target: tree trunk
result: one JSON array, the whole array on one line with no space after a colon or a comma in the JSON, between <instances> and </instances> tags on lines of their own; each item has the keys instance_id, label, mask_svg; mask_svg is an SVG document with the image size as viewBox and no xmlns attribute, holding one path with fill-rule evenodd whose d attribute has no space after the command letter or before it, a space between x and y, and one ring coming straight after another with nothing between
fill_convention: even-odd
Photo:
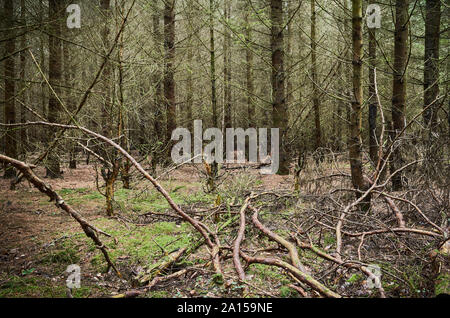
<instances>
[{"instance_id":1,"label":"tree trunk","mask_svg":"<svg viewBox=\"0 0 450 318\"><path fill-rule=\"evenodd\" d=\"M286 58L286 69L287 67L286 76L286 105L288 116L289 118L289 110L292 105L293 97L293 92L292 75L291 77L292 72L293 60L292 48L293 26L294 25L292 20L290 21L288 20L287 30ZM288 1L287 6L287 20L290 19L294 12L293 11L292 1Z\"/></svg>"},{"instance_id":2,"label":"tree trunk","mask_svg":"<svg viewBox=\"0 0 450 318\"><path fill-rule=\"evenodd\" d=\"M26 69L27 61L26 56L27 52L23 50L20 54L20 83L19 91L22 95L22 103L26 105L28 103L26 87ZM26 156L28 140L28 130L23 128L20 132L20 153L23 160L26 160ZM26 16L25 11L26 9L25 0L21 0L21 12L20 23L25 29L26 25ZM21 104L20 111L20 122L26 122L26 108ZM27 36L28 35L24 34L21 36L21 40L20 44L21 48L25 48L27 41Z\"/></svg>"},{"instance_id":3,"label":"tree trunk","mask_svg":"<svg viewBox=\"0 0 450 318\"><path fill-rule=\"evenodd\" d=\"M315 0L310 0L311 8L311 73L313 84L312 82L313 98L314 119L315 123L315 150L320 152L322 144L320 116L320 106L318 86L317 64L316 49L316 19ZM321 155L319 155L318 159L323 159Z\"/></svg>"},{"instance_id":4,"label":"tree trunk","mask_svg":"<svg viewBox=\"0 0 450 318\"><path fill-rule=\"evenodd\" d=\"M186 114L187 128L192 135L193 133L193 102L194 98L193 83L193 70L192 66L193 60L193 53L192 44L189 44L187 55L188 65L188 71L187 84L186 82L187 88Z\"/></svg>"},{"instance_id":5,"label":"tree trunk","mask_svg":"<svg viewBox=\"0 0 450 318\"><path fill-rule=\"evenodd\" d=\"M166 128L164 124L165 104L163 104L163 87L162 83L164 79L163 76L163 69L157 64L155 74L152 79L152 85L154 89L154 96L152 106L152 112L154 113L153 124L153 131L154 137L145 142L152 142L151 149L151 159L152 171L155 172L158 164L161 160L163 156L162 152L164 147L163 147L166 136L164 129ZM157 56L163 56L162 47L162 37L160 25L160 8L157 6L158 2L155 2L155 11L152 17L153 23L153 41L155 44ZM143 128L145 129L147 123L143 123Z\"/></svg>"},{"instance_id":6,"label":"tree trunk","mask_svg":"<svg viewBox=\"0 0 450 318\"><path fill-rule=\"evenodd\" d=\"M407 46L408 36L408 27L409 19L408 12L409 0L396 0L396 15L394 37L394 68L393 83L392 106L392 118L394 134L395 135L399 134L405 126L405 114L406 92L406 75L408 48ZM403 159L402 146L393 147L391 173L402 167ZM402 180L403 173L400 172L393 176L392 179L393 190L396 191L403 189Z\"/></svg>"},{"instance_id":7,"label":"tree trunk","mask_svg":"<svg viewBox=\"0 0 450 318\"><path fill-rule=\"evenodd\" d=\"M6 124L14 124L16 120L15 99L16 90L15 89L15 59L13 55L15 48L14 11L14 7L13 0L4 0L4 11L3 16L5 27L8 31L5 33L7 40L5 43L5 55L9 57L4 62L4 100L5 104L4 109L4 120ZM17 138L16 129L7 129L4 139L5 147L5 153L8 157L17 158ZM5 170L4 178L11 178L15 176L15 172L10 165L4 164Z\"/></svg>"},{"instance_id":8,"label":"tree trunk","mask_svg":"<svg viewBox=\"0 0 450 318\"><path fill-rule=\"evenodd\" d=\"M214 0L210 0L209 26L210 32L210 65L211 87L211 93L212 115L212 125L215 129L218 126L217 111L216 81L215 51L214 18L215 7L214 6ZM208 176L207 185L209 191L215 191L216 187L215 184L215 180L217 176L218 170L218 166L216 162L213 162L210 167L205 163L206 168Z\"/></svg>"},{"instance_id":9,"label":"tree trunk","mask_svg":"<svg viewBox=\"0 0 450 318\"><path fill-rule=\"evenodd\" d=\"M272 112L273 128L279 128L280 132L279 169L277 174L284 175L289 175L289 161L287 157L286 145L287 131L287 111L285 95L284 53L283 32L283 0L271 0L270 4L271 6L271 43L272 65L272 73L271 77L272 89Z\"/></svg>"},{"instance_id":10,"label":"tree trunk","mask_svg":"<svg viewBox=\"0 0 450 318\"><path fill-rule=\"evenodd\" d=\"M246 57L246 66L245 64L246 72L246 80L247 102L247 117L248 127L255 127L255 106L253 101L254 95L253 65L253 61L252 40L252 29L250 25L249 17L251 12L250 6L247 2L245 9L244 17L245 21L245 29Z\"/></svg>"},{"instance_id":11,"label":"tree trunk","mask_svg":"<svg viewBox=\"0 0 450 318\"><path fill-rule=\"evenodd\" d=\"M231 90L231 52L230 54L231 46L231 38L228 25L224 25L224 129L232 127L232 122L231 115L232 111ZM225 0L224 5L224 13L226 21L228 22L230 18L230 12L231 8L230 4L230 0Z\"/></svg>"},{"instance_id":12,"label":"tree trunk","mask_svg":"<svg viewBox=\"0 0 450 318\"><path fill-rule=\"evenodd\" d=\"M75 86L75 76L74 71L75 65L74 61L75 57L73 50L75 50L75 47L71 46L67 41L63 43L64 72L64 78L66 89L65 102L70 113L73 114L76 110L76 98L73 93ZM69 169L76 169L77 167L76 153L77 149L76 142L69 140L67 145L69 152ZM64 28L65 30L65 37L68 39L72 39L74 36L74 31L72 31L68 28ZM68 133L73 137L76 135L73 131ZM67 0L65 3L67 4Z\"/></svg>"},{"instance_id":13,"label":"tree trunk","mask_svg":"<svg viewBox=\"0 0 450 318\"><path fill-rule=\"evenodd\" d=\"M62 52L61 29L61 25L64 19L64 11L62 2L57 0L49 0L49 25L50 29L49 40L49 82L54 91L49 95L48 117L48 121L52 123L57 123L60 119L60 110L61 106L55 94L61 99L61 91L60 87L62 80ZM61 178L60 161L57 151L57 147L48 154L46 166L47 177L54 178ZM55 136L57 129L51 128L52 133L48 136ZM49 138L48 142L53 141L53 138Z\"/></svg>"},{"instance_id":14,"label":"tree trunk","mask_svg":"<svg viewBox=\"0 0 450 318\"><path fill-rule=\"evenodd\" d=\"M424 108L433 105L424 111L424 121L425 127L429 128L429 132L431 133L436 131L437 117L437 109L438 104L436 100L439 94L439 47L440 33L441 5L440 0L426 0L425 33L425 50L424 73Z\"/></svg>"},{"instance_id":15,"label":"tree trunk","mask_svg":"<svg viewBox=\"0 0 450 318\"><path fill-rule=\"evenodd\" d=\"M378 161L377 129L377 102L375 86L375 70L377 65L376 56L376 28L370 28L369 31L369 116L368 120L369 128L369 154L372 162L375 166Z\"/></svg>"},{"instance_id":16,"label":"tree trunk","mask_svg":"<svg viewBox=\"0 0 450 318\"><path fill-rule=\"evenodd\" d=\"M124 34L122 33L119 39L117 56L118 62L118 87L119 117L118 122L119 126L118 133L118 137L123 136L121 140L121 147L130 153L130 137L128 127L129 127L128 114L127 109L125 105L124 84L124 69L123 65L124 55ZM131 170L131 163L129 159L125 159L123 163L121 159L119 162L121 177L124 189L131 189L130 180L131 182L130 168ZM122 5L115 7L118 11L118 17L124 16L124 2L121 2ZM120 20L115 23L119 24Z\"/></svg>"},{"instance_id":17,"label":"tree trunk","mask_svg":"<svg viewBox=\"0 0 450 318\"><path fill-rule=\"evenodd\" d=\"M176 129L176 110L175 91L174 70L175 48L175 0L165 0L164 17L164 31L165 61L164 84L164 95L166 108L167 120L166 143L168 145L167 154L170 159L171 147L171 137L172 131Z\"/></svg>"},{"instance_id":18,"label":"tree trunk","mask_svg":"<svg viewBox=\"0 0 450 318\"><path fill-rule=\"evenodd\" d=\"M102 75L102 95L103 99L102 120L102 126L101 128L103 136L111 138L112 134L112 127L111 123L112 119L112 108L111 85L111 78L112 68L111 64L108 60L104 68ZM102 34L103 49L105 53L109 50L110 44L109 38L110 30L110 17L111 15L110 0L101 0L101 8L104 19L104 24ZM103 158L107 159L106 157Z\"/></svg>"},{"instance_id":19,"label":"tree trunk","mask_svg":"<svg viewBox=\"0 0 450 318\"><path fill-rule=\"evenodd\" d=\"M362 63L361 59L362 53L362 0L352 0L352 10L353 58L353 85L352 108L350 115L349 140L349 154L351 169L352 182L355 189L363 191L367 188L363 177L363 173L361 155L361 120L363 95L362 80ZM370 202L370 198L369 196L362 207L365 211L368 209ZM356 196L360 196L359 192Z\"/></svg>"}]
</instances>

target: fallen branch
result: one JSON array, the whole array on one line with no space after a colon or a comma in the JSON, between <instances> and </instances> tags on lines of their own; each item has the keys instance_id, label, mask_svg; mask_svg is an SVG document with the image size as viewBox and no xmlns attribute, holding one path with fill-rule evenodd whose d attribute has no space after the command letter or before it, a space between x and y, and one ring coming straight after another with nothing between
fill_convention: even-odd
<instances>
[{"instance_id":1,"label":"fallen branch","mask_svg":"<svg viewBox=\"0 0 450 318\"><path fill-rule=\"evenodd\" d=\"M253 223L256 227L270 238L286 248L289 252L289 254L292 264L293 265L300 270L305 273L307 272L306 268L302 265L299 258L297 249L295 245L289 242L277 234L272 232L261 223L258 219L258 210L251 206L248 207L254 211L252 218Z\"/></svg>"},{"instance_id":2,"label":"fallen branch","mask_svg":"<svg viewBox=\"0 0 450 318\"><path fill-rule=\"evenodd\" d=\"M9 163L22 173L23 176L30 182L41 192L45 194L49 197L51 202L54 201L56 206L66 212L78 222L87 236L93 240L97 248L101 250L108 264L108 270L111 266L120 278L122 276L110 259L105 247L99 238L98 234L102 234L111 237L110 235L98 229L90 224L76 211L68 205L58 193L53 190L50 185L47 184L35 175L30 166L25 163L9 157L0 154L0 162Z\"/></svg>"},{"instance_id":3,"label":"fallen branch","mask_svg":"<svg viewBox=\"0 0 450 318\"><path fill-rule=\"evenodd\" d=\"M152 288L159 283L170 280L174 278L177 278L187 273L188 270L187 269L183 269L181 270L176 272L172 274L164 276L160 276L156 277L148 284L147 288L150 289Z\"/></svg>"},{"instance_id":4,"label":"fallen branch","mask_svg":"<svg viewBox=\"0 0 450 318\"><path fill-rule=\"evenodd\" d=\"M251 257L243 252L239 251L241 256L248 264L257 263L274 266L284 269L291 273L296 277L313 288L315 290L328 297L335 298L341 298L341 296L331 290L315 279L310 275L302 271L296 267L288 263L278 259L272 258L255 257Z\"/></svg>"},{"instance_id":5,"label":"fallen branch","mask_svg":"<svg viewBox=\"0 0 450 318\"><path fill-rule=\"evenodd\" d=\"M52 127L56 127L66 129L76 129L103 141L113 147L119 152L148 180L153 184L157 191L161 193L173 210L181 216L188 222L203 236L208 247L211 251L211 254L216 271L221 271L220 266L217 266L219 261L219 246L212 242L208 234L213 233L209 230L205 230L203 226L196 220L184 212L175 202L164 188L160 185L158 181L154 178L124 149L119 145L110 139L106 137L81 126L59 124L39 121L41 122L32 122L13 124L0 124L0 126L9 127L43 126Z\"/></svg>"},{"instance_id":6,"label":"fallen branch","mask_svg":"<svg viewBox=\"0 0 450 318\"><path fill-rule=\"evenodd\" d=\"M240 245L244 237L245 229L245 211L247 208L249 204L252 197L252 195L246 199L243 205L240 210L240 224L238 234L233 244L233 262L237 273L241 282L245 280L245 273L243 269L242 265L240 261L239 256Z\"/></svg>"},{"instance_id":7,"label":"fallen branch","mask_svg":"<svg viewBox=\"0 0 450 318\"><path fill-rule=\"evenodd\" d=\"M355 262L347 261L345 262L338 258L335 258L310 244L303 243L296 237L294 237L297 243L300 248L307 249L313 251L317 255L322 258L348 268L356 268L360 270L365 274L372 280L376 280L378 278L370 271L369 271L367 267ZM377 287L379 291L382 298L386 297L384 289L380 283Z\"/></svg>"},{"instance_id":8,"label":"fallen branch","mask_svg":"<svg viewBox=\"0 0 450 318\"><path fill-rule=\"evenodd\" d=\"M184 247L170 254L163 258L163 260L151 266L142 277L138 278L139 282L139 283L144 284L150 281L173 264L186 252L187 248L188 247Z\"/></svg>"}]
</instances>

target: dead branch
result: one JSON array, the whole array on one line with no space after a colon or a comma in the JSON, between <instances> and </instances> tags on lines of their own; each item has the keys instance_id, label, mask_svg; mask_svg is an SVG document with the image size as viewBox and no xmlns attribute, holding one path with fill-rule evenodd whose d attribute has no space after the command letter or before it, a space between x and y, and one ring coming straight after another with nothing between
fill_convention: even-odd
<instances>
[{"instance_id":1,"label":"dead branch","mask_svg":"<svg viewBox=\"0 0 450 318\"><path fill-rule=\"evenodd\" d=\"M286 248L289 252L289 254L292 264L293 265L304 273L308 273L306 269L300 261L298 254L297 248L292 244L277 234L272 232L261 223L258 219L258 210L251 206L248 207L254 211L252 218L253 223L256 227L271 239L275 241Z\"/></svg>"},{"instance_id":2,"label":"dead branch","mask_svg":"<svg viewBox=\"0 0 450 318\"><path fill-rule=\"evenodd\" d=\"M308 297L307 293L303 290L303 288L293 285L295 284L291 284L287 286L295 290L302 296L306 298L307 297Z\"/></svg>"},{"instance_id":3,"label":"dead branch","mask_svg":"<svg viewBox=\"0 0 450 318\"><path fill-rule=\"evenodd\" d=\"M10 164L20 171L25 178L30 182L41 192L45 194L49 197L51 202L54 201L56 206L66 212L78 222L87 236L94 241L97 248L101 250L108 264L108 270L111 266L120 278L121 277L120 273L112 262L106 250L106 246L102 243L98 235L99 234L110 236L87 222L80 214L68 205L58 193L53 190L50 185L47 184L35 175L30 166L25 163L9 157L0 154L0 161Z\"/></svg>"},{"instance_id":4,"label":"dead branch","mask_svg":"<svg viewBox=\"0 0 450 318\"><path fill-rule=\"evenodd\" d=\"M335 258L310 244L303 243L296 237L294 237L297 243L300 248L307 249L313 251L317 255L322 258L332 262L348 268L356 268L360 270L370 278L375 279L376 278L372 272L368 270L368 268L358 263L353 262L349 261L344 262L339 258ZM378 287L378 289L382 298L385 298L385 292L381 284Z\"/></svg>"},{"instance_id":5,"label":"dead branch","mask_svg":"<svg viewBox=\"0 0 450 318\"><path fill-rule=\"evenodd\" d=\"M168 255L161 261L157 263L152 265L141 278L138 279L141 284L144 284L150 281L173 264L178 261L179 258L187 251L187 247L185 247Z\"/></svg>"},{"instance_id":6,"label":"dead branch","mask_svg":"<svg viewBox=\"0 0 450 318\"><path fill-rule=\"evenodd\" d=\"M241 256L248 264L257 263L274 266L284 269L291 273L303 282L307 284L324 295L328 297L335 298L341 298L341 296L331 290L315 279L310 275L302 271L296 267L288 263L278 259L273 258L257 257L251 257L243 252L239 251Z\"/></svg>"},{"instance_id":7,"label":"dead branch","mask_svg":"<svg viewBox=\"0 0 450 318\"><path fill-rule=\"evenodd\" d=\"M249 196L245 201L243 205L240 210L240 222L238 234L233 244L233 262L240 281L244 281L245 279L245 273L243 269L242 265L240 261L239 256L240 245L244 237L245 229L245 211L247 208L253 196Z\"/></svg>"},{"instance_id":8,"label":"dead branch","mask_svg":"<svg viewBox=\"0 0 450 318\"><path fill-rule=\"evenodd\" d=\"M183 217L188 222L203 236L207 245L210 250L211 254L216 270L220 272L220 266L217 266L219 261L219 247L211 241L209 234L211 231L206 231L202 225L196 220L184 212L174 201L166 190L160 185L158 181L153 178L130 154L119 145L110 139L106 137L81 126L57 124L58 123L38 122L26 122L28 123L12 124L0 124L0 126L17 127L36 126L36 125L52 127L57 127L67 129L78 129L89 135L93 136L108 144L120 152L124 157L128 159L133 166L148 180L152 183L156 190L162 194L173 210Z\"/></svg>"}]
</instances>

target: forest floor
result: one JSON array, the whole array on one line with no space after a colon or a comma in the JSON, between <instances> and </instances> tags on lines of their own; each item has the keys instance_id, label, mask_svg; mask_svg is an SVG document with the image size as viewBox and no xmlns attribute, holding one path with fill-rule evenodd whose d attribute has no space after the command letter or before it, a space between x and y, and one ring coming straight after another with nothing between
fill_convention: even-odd
<instances>
[{"instance_id":1,"label":"forest floor","mask_svg":"<svg viewBox=\"0 0 450 318\"><path fill-rule=\"evenodd\" d=\"M23 181L14 192L9 189L9 180L0 180L0 297L66 297L66 268L73 263L81 266L81 288L73 290L73 297L108 297L141 287L138 278L174 251L195 245L201 238L192 226L173 213L164 198L147 182L135 176L131 190L125 190L118 181L115 196L115 217L107 217L105 213L105 200L96 187L96 172L93 166L80 165L76 170L64 169L64 179L45 179L64 199L71 206L82 214L89 222L117 239L103 239L114 262L122 274L121 279L112 271L105 273L106 263L101 253L84 234L79 225L27 182ZM219 187L219 195L205 193L197 166L184 166L162 177L160 182L174 200L185 212L216 230L239 213L240 208L250 191L267 192L268 199L259 199L254 204L260 206L260 220L271 230L287 238L308 228L306 236L316 246L332 254L336 240L333 229L319 228L312 220L326 223L331 209L323 207L329 196L316 194L337 186L331 180L309 183L305 181L318 172L305 170L300 194L292 193L294 178L275 175L260 175L256 169L230 170ZM435 248L435 241L429 237L388 234L381 237L367 238L363 247L359 237L346 239L345 252L351 259L359 259L362 250L364 261L381 264L384 272L383 286L388 296L405 296L426 297L433 296L433 279L427 254ZM210 263L210 255L205 245L201 245L159 274L175 273L183 269L187 270L181 277L159 282L139 296L146 297L241 297L244 286L238 282L230 251L221 254L224 278L232 284L221 284ZM315 278L343 296L354 297L366 297L377 296L377 290L368 288L367 279L356 269L342 269L310 252L301 250L300 254L302 261ZM280 268L259 264L252 264L245 268L250 296L259 297L299 297L299 292L291 286L298 282ZM269 254L286 260L287 251L248 224L243 245L247 252ZM378 218L386 224L395 224L395 219L382 203L377 203L369 218ZM236 235L239 222L235 222L220 234L221 244L231 246ZM332 174L335 167L324 165L320 167L321 175ZM317 292L310 290L306 287L305 292L310 298L320 296ZM39 177L44 177L44 169L38 168L34 171ZM343 163L338 169L348 173L348 166ZM353 229L350 221L347 231Z\"/></svg>"}]
</instances>

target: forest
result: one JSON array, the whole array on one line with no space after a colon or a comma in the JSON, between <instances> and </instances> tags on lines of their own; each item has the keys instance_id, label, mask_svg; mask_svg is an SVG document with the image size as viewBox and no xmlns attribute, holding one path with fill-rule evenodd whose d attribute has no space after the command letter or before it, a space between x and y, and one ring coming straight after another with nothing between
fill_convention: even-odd
<instances>
[{"instance_id":1,"label":"forest","mask_svg":"<svg viewBox=\"0 0 450 318\"><path fill-rule=\"evenodd\" d=\"M435 0L13 0L0 0L0 170L0 298L430 298L450 294L450 191L449 2Z\"/></svg>"}]
</instances>

